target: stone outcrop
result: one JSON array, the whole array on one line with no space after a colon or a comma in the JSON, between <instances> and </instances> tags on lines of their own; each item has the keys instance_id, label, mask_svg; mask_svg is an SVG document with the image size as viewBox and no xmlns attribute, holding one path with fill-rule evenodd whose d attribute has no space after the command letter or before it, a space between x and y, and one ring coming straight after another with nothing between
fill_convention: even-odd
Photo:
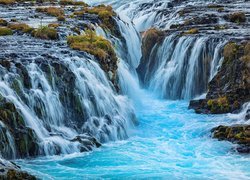
<instances>
[{"instance_id":1,"label":"stone outcrop","mask_svg":"<svg viewBox=\"0 0 250 180\"><path fill-rule=\"evenodd\" d=\"M208 92L206 98L207 99L195 100L191 101L189 108L195 109L196 113L206 113L219 114L224 113L235 112L241 108L244 103L250 101L250 58L249 54L250 42L244 41L241 43L229 42L224 48L224 60L222 65L219 71L209 84Z\"/></svg>"},{"instance_id":2,"label":"stone outcrop","mask_svg":"<svg viewBox=\"0 0 250 180\"><path fill-rule=\"evenodd\" d=\"M232 126L219 126L217 127L212 129L213 137L219 140L226 140L234 143L238 143L239 145L236 149L238 152L243 153L250 153L250 125L234 125Z\"/></svg>"},{"instance_id":3,"label":"stone outcrop","mask_svg":"<svg viewBox=\"0 0 250 180\"><path fill-rule=\"evenodd\" d=\"M14 163L9 161L4 160L0 158L0 179L12 180L16 179L14 180L36 180L37 178L35 176L31 175L24 171L22 171L20 167Z\"/></svg>"}]
</instances>

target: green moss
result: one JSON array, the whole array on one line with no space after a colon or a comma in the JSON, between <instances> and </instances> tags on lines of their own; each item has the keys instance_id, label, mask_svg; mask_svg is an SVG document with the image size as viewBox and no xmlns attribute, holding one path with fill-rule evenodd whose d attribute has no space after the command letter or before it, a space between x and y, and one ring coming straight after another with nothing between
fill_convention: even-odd
<instances>
[{"instance_id":1,"label":"green moss","mask_svg":"<svg viewBox=\"0 0 250 180\"><path fill-rule=\"evenodd\" d=\"M57 31L53 28L51 28L47 26L40 26L39 28L33 31L32 30L32 35L37 38L50 40L54 40L58 39L58 35Z\"/></svg>"},{"instance_id":2,"label":"green moss","mask_svg":"<svg viewBox=\"0 0 250 180\"><path fill-rule=\"evenodd\" d=\"M51 7L41 8L40 7L35 10L38 12L40 12L48 14L48 15L57 17L64 16L64 11L60 8L55 7Z\"/></svg>"},{"instance_id":3,"label":"green moss","mask_svg":"<svg viewBox=\"0 0 250 180\"><path fill-rule=\"evenodd\" d=\"M228 28L224 25L217 25L213 28L216 30L224 30Z\"/></svg>"},{"instance_id":4,"label":"green moss","mask_svg":"<svg viewBox=\"0 0 250 180\"><path fill-rule=\"evenodd\" d=\"M114 50L111 43L107 40L101 36L96 35L95 31L87 30L84 34L76 36L71 36L67 37L67 41L69 46L73 49L77 50L84 51L95 56L99 61L99 63L103 70L108 74L110 79L113 83L115 86L116 82L116 72L118 67L117 66L118 59L117 58Z\"/></svg>"},{"instance_id":5,"label":"green moss","mask_svg":"<svg viewBox=\"0 0 250 180\"><path fill-rule=\"evenodd\" d=\"M229 42L224 48L223 54L225 61L225 62L229 62L233 60L233 58L234 60L236 56L238 51L239 47L236 43L232 42Z\"/></svg>"},{"instance_id":6,"label":"green moss","mask_svg":"<svg viewBox=\"0 0 250 180\"><path fill-rule=\"evenodd\" d=\"M65 21L66 20L65 16L61 15L57 17L57 20L60 21Z\"/></svg>"},{"instance_id":7,"label":"green moss","mask_svg":"<svg viewBox=\"0 0 250 180\"><path fill-rule=\"evenodd\" d=\"M80 11L78 11L74 12L74 15L77 16L81 16L86 13L90 14L94 14L98 15L99 18L102 22L101 26L106 29L108 29L112 32L116 31L114 30L115 26L113 18L116 14L113 10L111 6L99 5L100 6L90 7L92 8L87 7Z\"/></svg>"},{"instance_id":8,"label":"green moss","mask_svg":"<svg viewBox=\"0 0 250 180\"><path fill-rule=\"evenodd\" d=\"M216 10L219 12L223 12L225 10L224 7L221 7Z\"/></svg>"},{"instance_id":9,"label":"green moss","mask_svg":"<svg viewBox=\"0 0 250 180\"><path fill-rule=\"evenodd\" d=\"M15 3L17 1L13 0L0 0L0 4L5 5L10 5Z\"/></svg>"},{"instance_id":10,"label":"green moss","mask_svg":"<svg viewBox=\"0 0 250 180\"><path fill-rule=\"evenodd\" d=\"M245 46L244 49L244 55L250 55L250 41L248 41Z\"/></svg>"},{"instance_id":11,"label":"green moss","mask_svg":"<svg viewBox=\"0 0 250 180\"><path fill-rule=\"evenodd\" d=\"M0 27L0 36L3 36L12 35L13 33L11 29L6 27Z\"/></svg>"},{"instance_id":12,"label":"green moss","mask_svg":"<svg viewBox=\"0 0 250 180\"><path fill-rule=\"evenodd\" d=\"M32 28L28 25L24 23L15 23L8 25L9 28L13 30L20 31L24 33L30 33L35 29L33 28Z\"/></svg>"},{"instance_id":13,"label":"green moss","mask_svg":"<svg viewBox=\"0 0 250 180\"><path fill-rule=\"evenodd\" d=\"M229 106L229 102L226 96L222 97L220 97L216 99L211 99L207 101L207 105L209 109L212 113L216 113L223 112L221 113L228 112L230 107Z\"/></svg>"},{"instance_id":14,"label":"green moss","mask_svg":"<svg viewBox=\"0 0 250 180\"><path fill-rule=\"evenodd\" d=\"M116 59L116 56L112 46L110 42L101 36L97 36L94 31L88 30L85 33L85 34L77 36L69 36L67 39L67 41L69 45L72 49L84 51L89 53L95 56L99 59L103 60L108 58L108 56L112 56L111 57Z\"/></svg>"},{"instance_id":15,"label":"green moss","mask_svg":"<svg viewBox=\"0 0 250 180\"><path fill-rule=\"evenodd\" d=\"M199 33L199 30L195 28L191 29L183 33L183 35L195 34Z\"/></svg>"},{"instance_id":16,"label":"green moss","mask_svg":"<svg viewBox=\"0 0 250 180\"><path fill-rule=\"evenodd\" d=\"M89 5L84 2L80 1L66 0L62 0L58 3L60 3L60 5L69 5L80 6L89 7L87 6Z\"/></svg>"},{"instance_id":17,"label":"green moss","mask_svg":"<svg viewBox=\"0 0 250 180\"><path fill-rule=\"evenodd\" d=\"M49 26L47 27L53 28L57 28L61 25L57 23L52 23L47 25Z\"/></svg>"}]
</instances>

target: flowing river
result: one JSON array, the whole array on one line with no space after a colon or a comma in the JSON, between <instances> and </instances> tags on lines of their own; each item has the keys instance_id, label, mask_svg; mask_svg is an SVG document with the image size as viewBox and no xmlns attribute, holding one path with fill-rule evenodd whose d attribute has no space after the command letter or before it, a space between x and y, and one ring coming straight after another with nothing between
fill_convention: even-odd
<instances>
[{"instance_id":1,"label":"flowing river","mask_svg":"<svg viewBox=\"0 0 250 180\"><path fill-rule=\"evenodd\" d=\"M134 131L132 137L126 140L106 144L101 148L89 153L83 154L74 154L63 156L56 156L41 158L30 160L21 160L16 162L23 167L23 168L43 179L99 179L106 178L123 179L127 178L138 179L150 178L155 179L233 179L249 179L250 175L249 167L250 167L249 155L240 155L235 152L231 143L227 142L220 142L211 138L210 130L214 127L223 124L228 124L237 122L237 117L230 115L200 115L196 114L191 110L187 110L188 101L173 101L159 100L146 92L143 93L142 105L137 108L137 113L140 124Z\"/></svg>"}]
</instances>

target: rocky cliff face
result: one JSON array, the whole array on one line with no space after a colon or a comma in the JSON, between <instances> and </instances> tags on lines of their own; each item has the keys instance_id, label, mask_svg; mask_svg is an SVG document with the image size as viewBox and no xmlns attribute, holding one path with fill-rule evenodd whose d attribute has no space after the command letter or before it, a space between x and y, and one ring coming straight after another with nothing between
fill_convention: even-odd
<instances>
[{"instance_id":1,"label":"rocky cliff face","mask_svg":"<svg viewBox=\"0 0 250 180\"><path fill-rule=\"evenodd\" d=\"M224 53L223 51L224 59L219 71L214 78L210 81L207 95L205 100L195 100L190 102L190 108L194 108L197 113L212 113L216 114L232 112L239 110L243 104L250 101L250 63L249 58L250 46L250 42L244 41L238 44L233 42L229 42L224 48Z\"/></svg>"}]
</instances>

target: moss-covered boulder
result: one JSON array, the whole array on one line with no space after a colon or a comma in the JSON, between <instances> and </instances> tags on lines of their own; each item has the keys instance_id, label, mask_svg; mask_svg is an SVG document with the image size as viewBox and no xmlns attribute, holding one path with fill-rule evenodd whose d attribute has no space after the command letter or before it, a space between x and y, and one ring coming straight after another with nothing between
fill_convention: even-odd
<instances>
[{"instance_id":1,"label":"moss-covered boulder","mask_svg":"<svg viewBox=\"0 0 250 180\"><path fill-rule=\"evenodd\" d=\"M5 5L11 5L15 3L17 1L13 0L0 0L0 4Z\"/></svg>"},{"instance_id":2,"label":"moss-covered boulder","mask_svg":"<svg viewBox=\"0 0 250 180\"><path fill-rule=\"evenodd\" d=\"M0 26L7 26L8 24L9 23L5 20L0 18Z\"/></svg>"},{"instance_id":3,"label":"moss-covered boulder","mask_svg":"<svg viewBox=\"0 0 250 180\"><path fill-rule=\"evenodd\" d=\"M249 56L250 42L246 42L238 43L234 42L230 42L225 45L223 53L224 60L220 69L216 76L212 80L209 84L209 89L207 94L206 99L196 100L191 101L189 107L193 109L198 113L210 113L217 114L233 112L239 111L243 104L250 101L250 60Z\"/></svg>"},{"instance_id":4,"label":"moss-covered boulder","mask_svg":"<svg viewBox=\"0 0 250 180\"><path fill-rule=\"evenodd\" d=\"M237 23L242 23L246 21L246 16L244 12L236 12L232 13L227 16L226 15L226 19L227 19L232 22Z\"/></svg>"},{"instance_id":5,"label":"moss-covered boulder","mask_svg":"<svg viewBox=\"0 0 250 180\"><path fill-rule=\"evenodd\" d=\"M48 40L54 40L58 39L59 36L56 30L56 29L46 26L40 26L39 28L32 31L32 35L37 38Z\"/></svg>"},{"instance_id":6,"label":"moss-covered boulder","mask_svg":"<svg viewBox=\"0 0 250 180\"><path fill-rule=\"evenodd\" d=\"M11 29L6 27L0 27L0 36L3 36L12 35L13 33Z\"/></svg>"},{"instance_id":7,"label":"moss-covered boulder","mask_svg":"<svg viewBox=\"0 0 250 180\"><path fill-rule=\"evenodd\" d=\"M246 153L250 153L250 125L236 125L232 126L219 126L213 129L212 128L213 138L220 140L226 140L235 143L237 143L242 146L237 147L237 149L239 152Z\"/></svg>"},{"instance_id":8,"label":"moss-covered boulder","mask_svg":"<svg viewBox=\"0 0 250 180\"><path fill-rule=\"evenodd\" d=\"M145 69L146 71L145 66L148 69L152 70L156 64L155 62L150 62L150 63L148 66L147 63L149 62L148 57L149 59L151 52L152 54L152 49L156 46L160 46L162 43L165 37L165 32L155 28L151 28L143 33L142 36L142 56L140 64L137 69L138 74L140 78L143 83L144 84L148 83L148 80L144 79ZM156 47L155 49L157 49Z\"/></svg>"},{"instance_id":9,"label":"moss-covered boulder","mask_svg":"<svg viewBox=\"0 0 250 180\"><path fill-rule=\"evenodd\" d=\"M84 34L77 36L69 36L67 39L68 45L73 49L77 50L84 51L95 56L99 61L99 63L103 70L107 73L109 78L113 83L115 85L117 85L116 81L116 77L118 65L117 66L118 60L115 53L115 52L111 43L103 37L101 36L96 35L95 31L87 30Z\"/></svg>"},{"instance_id":10,"label":"moss-covered boulder","mask_svg":"<svg viewBox=\"0 0 250 180\"><path fill-rule=\"evenodd\" d=\"M30 33L35 29L33 28L28 25L24 23L12 23L7 26L14 31L20 31L24 33Z\"/></svg>"},{"instance_id":11,"label":"moss-covered boulder","mask_svg":"<svg viewBox=\"0 0 250 180\"><path fill-rule=\"evenodd\" d=\"M111 6L107 6L102 4L103 5L100 5L92 7L86 7L81 10L78 10L73 13L73 16L75 16L81 19L89 18L88 15L93 15L97 17L91 19L95 19L98 24L105 30L111 32L111 34L119 38L122 38L122 36L119 30L119 27L116 22L114 18L114 17L118 16L117 15L114 11Z\"/></svg>"}]
</instances>

